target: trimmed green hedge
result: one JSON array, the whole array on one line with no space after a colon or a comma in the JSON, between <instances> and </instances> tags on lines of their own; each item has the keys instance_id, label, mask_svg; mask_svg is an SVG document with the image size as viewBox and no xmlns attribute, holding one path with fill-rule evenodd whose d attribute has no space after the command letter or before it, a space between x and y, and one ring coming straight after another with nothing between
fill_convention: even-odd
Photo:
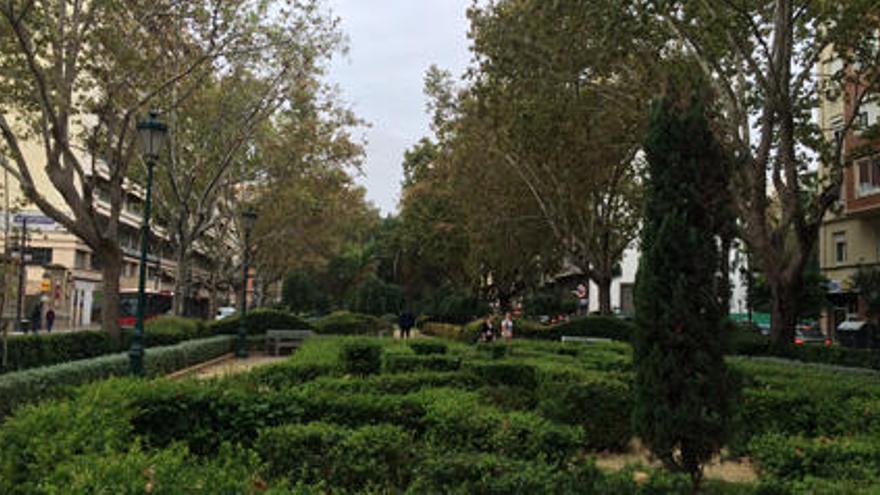
<instances>
[{"instance_id":1,"label":"trimmed green hedge","mask_svg":"<svg viewBox=\"0 0 880 495\"><path fill-rule=\"evenodd\" d=\"M371 315L356 313L345 311L337 311L318 320L313 324L318 334L339 335L370 335L374 336L386 333L390 334L392 330L392 325L385 320Z\"/></svg>"},{"instance_id":2,"label":"trimmed green hedge","mask_svg":"<svg viewBox=\"0 0 880 495\"><path fill-rule=\"evenodd\" d=\"M122 329L122 346L115 346L108 333L101 331L79 331L51 333L43 333L36 335L10 336L8 340L8 363L5 371L15 371L92 358L117 352L130 348L133 329ZM170 316L164 316L145 322L144 346L149 347L171 346L185 341L211 336L204 321Z\"/></svg>"},{"instance_id":3,"label":"trimmed green hedge","mask_svg":"<svg viewBox=\"0 0 880 495\"><path fill-rule=\"evenodd\" d=\"M422 323L420 327L421 333L425 335L453 340L461 342L470 343L477 342L479 330L469 330L463 326L454 324L427 321Z\"/></svg>"},{"instance_id":4,"label":"trimmed green hedge","mask_svg":"<svg viewBox=\"0 0 880 495\"><path fill-rule=\"evenodd\" d=\"M16 372L0 376L0 417L6 416L17 406L61 394L64 388L114 376L123 376L129 373L129 358L127 353L117 353L94 358ZM172 346L147 349L144 362L145 370L149 376L155 376L179 370L231 352L234 339L223 335L206 339L190 341Z\"/></svg>"},{"instance_id":5,"label":"trimmed green hedge","mask_svg":"<svg viewBox=\"0 0 880 495\"><path fill-rule=\"evenodd\" d=\"M867 436L811 439L798 436L786 436L778 434L770 434L755 438L748 447L753 460L762 474L786 480L801 480L811 478L821 478L835 480L851 480L880 482L880 438Z\"/></svg>"},{"instance_id":6,"label":"trimmed green hedge","mask_svg":"<svg viewBox=\"0 0 880 495\"><path fill-rule=\"evenodd\" d=\"M459 369L461 365L461 361L460 357L442 355L438 354L420 355L412 355L395 353L387 355L385 361L385 371L389 373L407 373L417 371L455 371Z\"/></svg>"},{"instance_id":7,"label":"trimmed green hedge","mask_svg":"<svg viewBox=\"0 0 880 495\"><path fill-rule=\"evenodd\" d=\"M759 334L743 330L734 330L728 333L727 344L729 354L748 356L757 356L778 357L811 363L815 363L880 370L880 351L865 349L859 349L847 348L836 344L831 346L817 345L792 345L782 349L772 346L771 338Z\"/></svg>"},{"instance_id":8,"label":"trimmed green hedge","mask_svg":"<svg viewBox=\"0 0 880 495\"><path fill-rule=\"evenodd\" d=\"M249 335L260 335L265 334L267 330L274 329L309 330L315 329L312 325L300 318L288 312L278 310L261 308L246 312L245 325ZM209 333L214 334L233 335L238 333L240 325L240 316L236 315L212 322L208 326Z\"/></svg>"},{"instance_id":9,"label":"trimmed green hedge","mask_svg":"<svg viewBox=\"0 0 880 495\"><path fill-rule=\"evenodd\" d=\"M527 326L523 325L518 334L517 327L514 327L514 335L526 338L549 340L560 340L562 336L570 336L603 338L620 341L629 342L634 329L633 324L615 317L605 316L591 316L582 318L576 318L569 321L549 327L537 325Z\"/></svg>"},{"instance_id":10,"label":"trimmed green hedge","mask_svg":"<svg viewBox=\"0 0 880 495\"><path fill-rule=\"evenodd\" d=\"M1 371L13 371L96 357L102 355L116 352L117 348L107 333L100 331L78 331L80 332L44 333L36 335L10 336L7 342L7 367Z\"/></svg>"}]
</instances>

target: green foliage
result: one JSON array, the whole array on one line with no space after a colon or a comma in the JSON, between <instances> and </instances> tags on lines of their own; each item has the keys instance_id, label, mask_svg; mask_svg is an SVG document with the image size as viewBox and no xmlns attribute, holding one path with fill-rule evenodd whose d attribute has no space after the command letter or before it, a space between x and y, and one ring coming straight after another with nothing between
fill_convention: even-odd
<instances>
[{"instance_id":1,"label":"green foliage","mask_svg":"<svg viewBox=\"0 0 880 495\"><path fill-rule=\"evenodd\" d=\"M101 331L72 332L17 336L11 336L8 340L8 362L7 371L21 370L92 358L113 353L121 350L113 342L108 333ZM185 341L210 336L203 321L174 317L164 316L145 322L144 343L146 347L160 347L174 345ZM132 329L122 331L122 350L127 350L130 346Z\"/></svg>"},{"instance_id":2,"label":"green foliage","mask_svg":"<svg viewBox=\"0 0 880 495\"><path fill-rule=\"evenodd\" d=\"M632 393L628 384L613 379L605 378L595 378L589 381L570 383L546 383L541 388L539 409L544 416L555 421L582 427L587 448L597 451L612 450L619 451L627 449L633 436L631 417L633 405Z\"/></svg>"},{"instance_id":3,"label":"green foliage","mask_svg":"<svg viewBox=\"0 0 880 495\"><path fill-rule=\"evenodd\" d=\"M427 321L421 323L420 328L421 333L425 335L444 338L466 343L473 343L478 340L479 330L478 326L474 325L469 325L465 326L448 323L440 323Z\"/></svg>"},{"instance_id":4,"label":"green foliage","mask_svg":"<svg viewBox=\"0 0 880 495\"><path fill-rule=\"evenodd\" d=\"M634 331L634 324L617 318L608 316L591 316L582 318L575 318L552 327L537 327L533 328L525 327L519 334L526 338L534 338L554 340L558 340L563 336L593 337L629 342Z\"/></svg>"},{"instance_id":5,"label":"green foliage","mask_svg":"<svg viewBox=\"0 0 880 495\"><path fill-rule=\"evenodd\" d=\"M421 313L428 315L430 321L442 323L464 324L484 315L491 313L489 305L470 293L447 288L443 288L432 295L431 299L426 302L421 309Z\"/></svg>"},{"instance_id":6,"label":"green foliage","mask_svg":"<svg viewBox=\"0 0 880 495\"><path fill-rule=\"evenodd\" d=\"M811 439L800 436L786 436L779 434L768 434L754 439L749 445L749 450L756 465L763 474L778 478L790 480L802 480L812 478L819 478L833 480L848 480L880 482L880 442L876 436L841 437L836 439L820 438Z\"/></svg>"},{"instance_id":7,"label":"green foliage","mask_svg":"<svg viewBox=\"0 0 880 495\"><path fill-rule=\"evenodd\" d=\"M124 376L130 372L128 353L118 353L46 367L11 373L0 376L0 417L8 415L17 406L62 394L65 387L78 385L114 376ZM151 376L168 373L194 365L225 354L232 350L233 339L224 335L206 339L190 341L172 346L148 349L144 358L145 371Z\"/></svg>"},{"instance_id":8,"label":"green foliage","mask_svg":"<svg viewBox=\"0 0 880 495\"><path fill-rule=\"evenodd\" d=\"M710 191L715 185L707 180L712 169L721 165L724 159L710 129L705 114L708 108L700 86L686 84L680 95L676 86L654 105L649 132L645 145L649 169L642 249L635 293L637 329L633 338L636 372L634 422L638 435L666 467L690 474L696 488L701 478L703 465L722 448L729 434L733 392L724 363L721 313L716 290L716 274L721 260L716 238L717 218L707 198L718 193Z\"/></svg>"},{"instance_id":9,"label":"green foliage","mask_svg":"<svg viewBox=\"0 0 880 495\"><path fill-rule=\"evenodd\" d=\"M471 361L465 363L464 369L473 375L482 382L488 385L503 385L528 389L532 389L538 386L537 369L532 365L515 362L491 362Z\"/></svg>"},{"instance_id":10,"label":"green foliage","mask_svg":"<svg viewBox=\"0 0 880 495\"><path fill-rule=\"evenodd\" d=\"M84 331L80 332L59 333L18 336L9 336L7 342L7 367L2 371L14 371L72 361L91 358L116 351L116 347L108 333L100 331Z\"/></svg>"},{"instance_id":11,"label":"green foliage","mask_svg":"<svg viewBox=\"0 0 880 495\"><path fill-rule=\"evenodd\" d=\"M287 275L282 286L282 302L287 309L295 313L323 313L328 309L329 305L328 297L320 290L310 274L302 271L296 271Z\"/></svg>"},{"instance_id":12,"label":"green foliage","mask_svg":"<svg viewBox=\"0 0 880 495\"><path fill-rule=\"evenodd\" d=\"M427 355L420 355L394 354L390 353L386 355L385 367L385 371L389 373L407 373L417 371L454 371L459 369L461 365L461 359L458 357L433 354Z\"/></svg>"},{"instance_id":13,"label":"green foliage","mask_svg":"<svg viewBox=\"0 0 880 495\"><path fill-rule=\"evenodd\" d=\"M340 358L345 372L350 374L362 376L378 373L382 365L382 357L383 349L378 343L364 339L365 340L353 340L345 343L341 350Z\"/></svg>"},{"instance_id":14,"label":"green foliage","mask_svg":"<svg viewBox=\"0 0 880 495\"><path fill-rule=\"evenodd\" d=\"M409 347L418 355L442 354L446 354L448 350L448 346L443 342L432 340L417 340L408 342Z\"/></svg>"},{"instance_id":15,"label":"green foliage","mask_svg":"<svg viewBox=\"0 0 880 495\"><path fill-rule=\"evenodd\" d=\"M24 408L0 425L0 493L40 493L39 486L107 489L112 486L143 488L150 480L159 492L174 493L175 483L196 483L195 491L288 493L354 492L469 493L476 489L508 493L545 492L613 494L690 494L688 478L637 467L602 474L584 454L623 448L633 435L629 416L633 405L629 346L620 343L574 346L542 341L516 341L501 360L486 361L471 347L448 342L446 354L415 355L406 341L315 337L286 361L215 381L188 381L113 379L64 393L63 398ZM880 388L872 374L735 358L731 366L742 374L745 391L741 405L741 428L730 454L752 456L766 479L757 487L705 483L704 494L782 493L868 493L878 467L877 436L880 432ZM417 371L360 376L344 372L343 349L360 341L376 345L388 360L462 360L458 371Z\"/></svg>"},{"instance_id":16,"label":"green foliage","mask_svg":"<svg viewBox=\"0 0 880 495\"><path fill-rule=\"evenodd\" d=\"M355 312L378 316L390 313L397 314L403 309L403 295L400 287L386 282L374 275L366 278L351 290L347 297L347 307Z\"/></svg>"},{"instance_id":17,"label":"green foliage","mask_svg":"<svg viewBox=\"0 0 880 495\"><path fill-rule=\"evenodd\" d=\"M316 321L314 324L316 331L321 334L334 335L378 335L384 333L390 333L393 326L383 319L368 314L354 313L346 311L337 311Z\"/></svg>"},{"instance_id":18,"label":"green foliage","mask_svg":"<svg viewBox=\"0 0 880 495\"><path fill-rule=\"evenodd\" d=\"M293 314L283 311L261 308L246 312L245 325L248 335L262 335L269 329L286 330L312 330L313 326ZM212 322L208 325L208 331L212 334L235 335L239 329L241 315L237 315Z\"/></svg>"},{"instance_id":19,"label":"green foliage","mask_svg":"<svg viewBox=\"0 0 880 495\"><path fill-rule=\"evenodd\" d=\"M563 314L567 315L576 312L578 305L578 300L571 292L564 289L557 289L553 290L545 290L534 293L525 298L523 305L525 314L531 317L548 316L553 316Z\"/></svg>"}]
</instances>

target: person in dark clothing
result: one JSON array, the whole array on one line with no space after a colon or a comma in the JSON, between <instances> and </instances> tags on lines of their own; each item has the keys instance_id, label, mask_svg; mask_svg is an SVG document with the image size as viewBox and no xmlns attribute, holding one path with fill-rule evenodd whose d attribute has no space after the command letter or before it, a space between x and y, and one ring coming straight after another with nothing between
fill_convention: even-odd
<instances>
[{"instance_id":1,"label":"person in dark clothing","mask_svg":"<svg viewBox=\"0 0 880 495\"><path fill-rule=\"evenodd\" d=\"M46 321L46 324L47 332L51 332L52 331L55 319L55 314L54 309L50 308L46 313L45 317Z\"/></svg>"},{"instance_id":2,"label":"person in dark clothing","mask_svg":"<svg viewBox=\"0 0 880 495\"><path fill-rule=\"evenodd\" d=\"M480 328L480 341L486 343L494 341L496 336L492 316L487 314Z\"/></svg>"},{"instance_id":3,"label":"person in dark clothing","mask_svg":"<svg viewBox=\"0 0 880 495\"><path fill-rule=\"evenodd\" d=\"M30 315L32 326L32 330L35 335L41 327L42 319L42 305L43 304L39 303L34 306L33 310Z\"/></svg>"},{"instance_id":4,"label":"person in dark clothing","mask_svg":"<svg viewBox=\"0 0 880 495\"><path fill-rule=\"evenodd\" d=\"M413 313L409 311L404 311L399 317L398 324L400 328L401 334L401 338L410 338L411 334L411 330L415 323L415 317Z\"/></svg>"}]
</instances>

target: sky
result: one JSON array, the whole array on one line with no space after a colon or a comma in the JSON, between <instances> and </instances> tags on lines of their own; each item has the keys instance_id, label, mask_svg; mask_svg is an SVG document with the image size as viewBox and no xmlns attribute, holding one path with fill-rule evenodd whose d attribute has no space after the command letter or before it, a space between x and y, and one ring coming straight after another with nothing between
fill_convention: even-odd
<instances>
[{"instance_id":1,"label":"sky","mask_svg":"<svg viewBox=\"0 0 880 495\"><path fill-rule=\"evenodd\" d=\"M456 77L462 74L469 61L466 10L472 0L329 0L328 4L341 20L341 28L349 38L349 53L336 59L331 68L328 80L339 85L342 95L359 117L367 121L371 127L362 130L367 142L364 176L357 180L367 188L367 197L385 214L397 211L402 175L401 163L404 151L430 132L423 91L423 76L431 63L451 71Z\"/></svg>"}]
</instances>

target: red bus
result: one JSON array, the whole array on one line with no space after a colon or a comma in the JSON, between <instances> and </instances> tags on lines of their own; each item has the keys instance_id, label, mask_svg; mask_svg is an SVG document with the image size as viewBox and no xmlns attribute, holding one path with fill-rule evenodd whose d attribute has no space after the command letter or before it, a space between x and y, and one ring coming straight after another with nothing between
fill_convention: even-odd
<instances>
[{"instance_id":1,"label":"red bus","mask_svg":"<svg viewBox=\"0 0 880 495\"><path fill-rule=\"evenodd\" d=\"M169 291L163 291L159 292L149 289L145 291L146 301L144 316L145 321L167 314L171 314L173 302L173 293ZM120 291L120 314L118 319L120 327L134 327L136 322L136 314L138 303L138 291L134 289Z\"/></svg>"}]
</instances>

